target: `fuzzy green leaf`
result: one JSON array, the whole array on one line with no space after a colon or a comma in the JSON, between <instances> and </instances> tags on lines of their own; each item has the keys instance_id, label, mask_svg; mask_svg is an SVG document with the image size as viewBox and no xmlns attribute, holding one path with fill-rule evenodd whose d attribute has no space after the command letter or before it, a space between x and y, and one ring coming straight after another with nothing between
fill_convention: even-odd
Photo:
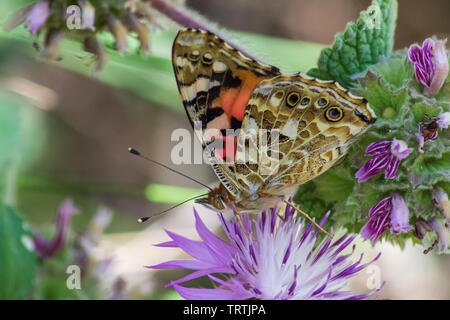
<instances>
[{"instance_id":1,"label":"fuzzy green leaf","mask_svg":"<svg viewBox=\"0 0 450 320\"><path fill-rule=\"evenodd\" d=\"M392 51L398 4L396 0L373 0L372 5L366 10L360 13L360 17L356 23L352 22L348 22L345 32L337 34L332 48L323 49L318 62L318 68L310 69L308 75L325 80L336 80L343 86L347 88L357 87L357 81L350 76L366 71L369 66L378 63L381 57L388 57Z\"/></svg>"},{"instance_id":2,"label":"fuzzy green leaf","mask_svg":"<svg viewBox=\"0 0 450 320\"><path fill-rule=\"evenodd\" d=\"M0 299L24 299L32 286L35 277L36 269L36 254L33 248L32 236L31 232L27 227L22 220L11 207L0 204L0 284Z\"/></svg>"}]
</instances>

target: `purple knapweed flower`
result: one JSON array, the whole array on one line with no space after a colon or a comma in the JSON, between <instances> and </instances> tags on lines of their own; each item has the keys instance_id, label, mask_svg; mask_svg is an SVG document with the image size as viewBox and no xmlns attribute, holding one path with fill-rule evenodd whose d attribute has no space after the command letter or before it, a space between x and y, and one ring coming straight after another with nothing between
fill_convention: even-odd
<instances>
[{"instance_id":1,"label":"purple knapweed flower","mask_svg":"<svg viewBox=\"0 0 450 320\"><path fill-rule=\"evenodd\" d=\"M355 175L359 183L367 181L370 178L385 170L385 178L390 180L394 178L399 165L400 161L405 158L411 153L412 149L408 147L405 141L394 139L391 141L380 141L370 144L366 149L365 156L373 156L373 158L366 162L363 167L358 170Z\"/></svg>"},{"instance_id":2,"label":"purple knapweed flower","mask_svg":"<svg viewBox=\"0 0 450 320\"><path fill-rule=\"evenodd\" d=\"M45 23L50 15L50 9L49 2L47 1L40 1L32 5L33 6L29 14L26 19L26 24L31 33L36 34Z\"/></svg>"},{"instance_id":3,"label":"purple knapweed flower","mask_svg":"<svg viewBox=\"0 0 450 320\"><path fill-rule=\"evenodd\" d=\"M414 64L415 72L415 76L418 82L424 86L424 93L428 95L433 95L437 94L444 83L447 77L449 70L448 60L445 49L446 40L435 40L428 38L423 42L422 47L415 45L410 46L408 54L409 60Z\"/></svg>"},{"instance_id":4,"label":"purple knapweed flower","mask_svg":"<svg viewBox=\"0 0 450 320\"><path fill-rule=\"evenodd\" d=\"M416 136L418 143L418 151L423 154L423 147L425 142L429 140L436 140L438 136L438 129L447 129L450 124L450 112L445 112L440 115L436 117L432 118L425 114L424 118L429 121L427 123L423 122L418 122L419 131Z\"/></svg>"},{"instance_id":5,"label":"purple knapweed flower","mask_svg":"<svg viewBox=\"0 0 450 320\"><path fill-rule=\"evenodd\" d=\"M277 206L268 212L264 211L253 221L245 214L240 214L245 233L236 218L230 221L224 219L222 215L218 215L228 241L224 241L208 230L194 209L197 231L202 241L195 241L167 231L172 241L159 244L159 246L181 248L195 260L175 260L162 263L148 268L159 269L174 268L195 270L194 272L169 284L185 299L225 299L229 300L252 299L364 299L378 290L358 295L344 289L348 280L369 264L361 264L363 254L356 262L349 260L353 253L339 254L352 243L356 235L345 235L332 243L332 238L327 238L318 243L317 236L318 230L312 231L313 224L306 225L302 218L296 218L294 209L287 205L283 218L278 217ZM190 288L179 285L180 283L206 275L217 284L216 288ZM213 273L220 273L225 276L225 280L217 278ZM321 227L325 222L329 213L328 212L320 222ZM377 255L373 262L381 255Z\"/></svg>"},{"instance_id":6,"label":"purple knapweed flower","mask_svg":"<svg viewBox=\"0 0 450 320\"><path fill-rule=\"evenodd\" d=\"M372 243L375 244L379 237L390 227L391 234L398 234L409 231L413 228L409 224L409 210L402 196L394 192L393 194L383 199L377 204L369 210L369 221L364 225L360 231L361 236L366 239L372 238Z\"/></svg>"},{"instance_id":7,"label":"purple knapweed flower","mask_svg":"<svg viewBox=\"0 0 450 320\"><path fill-rule=\"evenodd\" d=\"M56 233L52 241L46 239L37 231L34 232L34 237L33 237L35 248L37 252L41 257L46 258L50 258L62 249L65 245L70 225L70 220L72 215L78 213L79 211L74 205L72 199L67 199L60 207L57 211L56 216L55 227Z\"/></svg>"}]
</instances>

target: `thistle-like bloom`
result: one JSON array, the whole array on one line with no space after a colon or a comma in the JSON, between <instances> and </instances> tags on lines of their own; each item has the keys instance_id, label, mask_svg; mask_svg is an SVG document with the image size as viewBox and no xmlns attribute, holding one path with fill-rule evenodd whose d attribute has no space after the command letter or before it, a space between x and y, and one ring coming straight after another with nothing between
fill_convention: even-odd
<instances>
[{"instance_id":1,"label":"thistle-like bloom","mask_svg":"<svg viewBox=\"0 0 450 320\"><path fill-rule=\"evenodd\" d=\"M26 24L29 29L31 33L36 34L45 23L50 15L50 9L49 2L47 1L39 1L33 5L29 14L27 18L26 19Z\"/></svg>"},{"instance_id":2,"label":"thistle-like bloom","mask_svg":"<svg viewBox=\"0 0 450 320\"><path fill-rule=\"evenodd\" d=\"M402 232L409 232L412 228L409 224L409 210L402 196L394 192L392 195L383 199L376 205L369 210L369 221L361 228L360 234L366 239L372 238L372 243L375 244L379 237L390 227L391 234L399 234Z\"/></svg>"},{"instance_id":3,"label":"thistle-like bloom","mask_svg":"<svg viewBox=\"0 0 450 320\"><path fill-rule=\"evenodd\" d=\"M423 147L425 142L429 140L436 140L438 136L438 129L447 129L450 124L450 112L445 112L440 115L431 119L427 114L425 117L428 121L427 123L423 122L418 122L419 131L416 136L418 143L418 151L423 154Z\"/></svg>"},{"instance_id":4,"label":"thistle-like bloom","mask_svg":"<svg viewBox=\"0 0 450 320\"><path fill-rule=\"evenodd\" d=\"M311 222L307 227L301 218L294 218L295 210L287 205L283 218L279 218L276 207L267 213L263 212L252 222L245 213L240 215L246 232L236 220L227 221L220 214L219 217L228 241L220 239L207 229L194 209L197 231L202 241L193 241L176 234L166 231L172 240L158 245L161 247L179 247L196 259L192 260L175 260L148 267L155 269L175 268L197 270L192 273L169 284L175 288L181 296L187 299L226 299L230 300L249 299L362 299L375 292L358 295L344 289L348 280L369 264L361 264L362 254L357 262L350 261L353 252L344 255L340 254L352 242L356 235L345 235L332 243L332 239L327 238L317 244L317 230L313 231ZM190 288L179 285L180 283L206 275L218 284L216 289L200 288ZM227 280L219 279L211 274L223 273ZM321 220L320 225L324 225L329 213ZM378 255L372 262L378 259Z\"/></svg>"},{"instance_id":5,"label":"thistle-like bloom","mask_svg":"<svg viewBox=\"0 0 450 320\"><path fill-rule=\"evenodd\" d=\"M56 233L53 240L49 241L46 239L37 231L34 232L34 242L35 248L39 255L44 258L50 258L60 251L65 245L70 225L70 220L72 215L78 213L79 211L74 205L72 199L67 199L60 207L57 211L56 216L55 227Z\"/></svg>"},{"instance_id":6,"label":"thistle-like bloom","mask_svg":"<svg viewBox=\"0 0 450 320\"><path fill-rule=\"evenodd\" d=\"M435 40L428 38L423 43L421 48L417 45L412 45L409 49L408 56L410 61L414 64L415 72L415 76L418 82L424 86L424 93L428 95L434 95L438 93L446 79L449 71L448 59L445 50L445 45L447 40Z\"/></svg>"},{"instance_id":7,"label":"thistle-like bloom","mask_svg":"<svg viewBox=\"0 0 450 320\"><path fill-rule=\"evenodd\" d=\"M412 149L408 147L405 141L394 139L391 141L380 141L370 144L366 149L365 156L373 156L373 158L366 162L363 167L358 170L355 175L359 183L367 181L370 178L385 170L385 178L390 180L394 178L399 165L400 161L405 158L411 153Z\"/></svg>"}]
</instances>

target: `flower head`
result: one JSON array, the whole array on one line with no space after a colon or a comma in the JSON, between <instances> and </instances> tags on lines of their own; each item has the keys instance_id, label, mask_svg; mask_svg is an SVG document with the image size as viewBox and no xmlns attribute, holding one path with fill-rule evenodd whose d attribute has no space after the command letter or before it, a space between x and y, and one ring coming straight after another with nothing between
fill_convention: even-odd
<instances>
[{"instance_id":1,"label":"flower head","mask_svg":"<svg viewBox=\"0 0 450 320\"><path fill-rule=\"evenodd\" d=\"M218 215L229 241L223 241L208 230L194 209L197 231L202 241L193 241L167 231L172 240L158 246L181 248L196 260L176 260L149 267L154 269L173 268L181 268L197 270L187 276L170 283L185 299L355 299L363 299L374 292L358 295L345 290L346 281L368 265L361 263L363 255L355 263L348 260L352 254L339 255L352 242L356 235L345 235L333 243L329 238L317 243L317 231L312 230L313 224L306 225L301 218L294 218L295 210L287 205L283 218L279 218L276 207L268 212L264 211L252 222L245 213L240 215L245 231L236 219L229 221ZM206 275L219 285L216 289L189 288L179 285L179 283ZM228 280L222 280L212 275L214 273L225 273ZM328 212L319 224L324 225L329 213Z\"/></svg>"},{"instance_id":2,"label":"flower head","mask_svg":"<svg viewBox=\"0 0 450 320\"><path fill-rule=\"evenodd\" d=\"M355 177L358 178L358 182L365 182L370 178L385 170L385 178L390 179L394 178L399 165L400 161L405 158L411 153L412 149L408 147L405 141L394 139L391 141L380 141L370 144L366 149L365 156L373 156L373 158L366 162L363 167L356 172Z\"/></svg>"},{"instance_id":3,"label":"flower head","mask_svg":"<svg viewBox=\"0 0 450 320\"><path fill-rule=\"evenodd\" d=\"M70 220L72 215L78 213L79 211L74 205L72 199L67 199L60 207L57 211L55 225L56 233L53 240L49 241L42 236L39 232L35 231L34 236L34 242L35 248L39 255L44 258L49 258L53 256L63 248L66 242L67 236L69 230L70 224Z\"/></svg>"},{"instance_id":4,"label":"flower head","mask_svg":"<svg viewBox=\"0 0 450 320\"><path fill-rule=\"evenodd\" d=\"M436 140L438 136L438 129L447 129L450 123L450 112L445 112L440 115L436 117L432 118L425 114L425 118L429 121L427 122L418 122L419 132L415 134L418 141L418 152L423 153L422 149L426 141L431 140Z\"/></svg>"},{"instance_id":5,"label":"flower head","mask_svg":"<svg viewBox=\"0 0 450 320\"><path fill-rule=\"evenodd\" d=\"M363 227L359 233L366 239L372 238L372 243L375 244L379 237L390 227L391 234L398 234L409 231L413 228L409 224L409 211L402 196L394 192L392 195L383 199L376 205L369 210L369 220Z\"/></svg>"},{"instance_id":6,"label":"flower head","mask_svg":"<svg viewBox=\"0 0 450 320\"><path fill-rule=\"evenodd\" d=\"M445 49L446 40L435 40L428 38L423 43L421 48L417 45L412 45L409 49L408 56L410 61L414 64L415 72L415 76L418 82L424 86L424 94L433 95L437 94L445 81L447 77L449 69L448 60Z\"/></svg>"},{"instance_id":7,"label":"flower head","mask_svg":"<svg viewBox=\"0 0 450 320\"><path fill-rule=\"evenodd\" d=\"M47 1L40 1L32 5L33 6L29 14L26 19L26 24L28 27L31 33L36 34L45 23L50 15L50 9L49 2Z\"/></svg>"}]
</instances>

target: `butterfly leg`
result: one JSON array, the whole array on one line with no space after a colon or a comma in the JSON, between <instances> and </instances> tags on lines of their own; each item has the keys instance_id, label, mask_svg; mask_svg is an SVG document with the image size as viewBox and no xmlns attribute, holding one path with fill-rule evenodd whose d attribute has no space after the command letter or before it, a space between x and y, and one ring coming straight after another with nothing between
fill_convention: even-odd
<instances>
[{"instance_id":1,"label":"butterfly leg","mask_svg":"<svg viewBox=\"0 0 450 320\"><path fill-rule=\"evenodd\" d=\"M246 230L240 217L241 212L238 210L236 209L234 210L236 218L240 225L243 231L244 232L248 239L250 239L250 237Z\"/></svg>"},{"instance_id":2,"label":"butterfly leg","mask_svg":"<svg viewBox=\"0 0 450 320\"><path fill-rule=\"evenodd\" d=\"M295 210L303 215L314 224L314 225L328 236L332 238L334 236L325 230L319 225L306 213L296 207L295 204L283 199L282 201L293 208Z\"/></svg>"}]
</instances>

